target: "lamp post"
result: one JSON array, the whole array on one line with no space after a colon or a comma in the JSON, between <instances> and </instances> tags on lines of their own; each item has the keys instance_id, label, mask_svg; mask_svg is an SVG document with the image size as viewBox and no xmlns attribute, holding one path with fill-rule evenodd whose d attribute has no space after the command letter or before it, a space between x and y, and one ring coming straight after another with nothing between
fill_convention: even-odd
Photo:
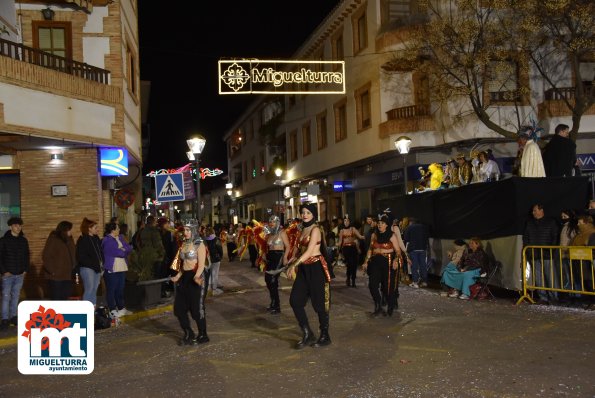
<instances>
[{"instance_id":1,"label":"lamp post","mask_svg":"<svg viewBox=\"0 0 595 398\"><path fill-rule=\"evenodd\" d=\"M275 182L278 186L277 215L279 218L281 214L280 209L281 188L282 181L281 178L283 171L284 170L279 167L277 167L274 172L277 178Z\"/></svg>"},{"instance_id":2,"label":"lamp post","mask_svg":"<svg viewBox=\"0 0 595 398\"><path fill-rule=\"evenodd\" d=\"M411 143L412 141L409 137L405 136L400 136L402 137L397 138L394 144L396 148L403 157L404 181L404 192L406 196L408 192L407 185L407 173L406 156L409 152Z\"/></svg>"},{"instance_id":3,"label":"lamp post","mask_svg":"<svg viewBox=\"0 0 595 398\"><path fill-rule=\"evenodd\" d=\"M198 135L186 141L190 151L186 152L189 160L194 161L195 166L196 188L196 218L199 224L201 223L200 208L200 175L199 168L200 156L206 144L206 140L202 135Z\"/></svg>"}]
</instances>

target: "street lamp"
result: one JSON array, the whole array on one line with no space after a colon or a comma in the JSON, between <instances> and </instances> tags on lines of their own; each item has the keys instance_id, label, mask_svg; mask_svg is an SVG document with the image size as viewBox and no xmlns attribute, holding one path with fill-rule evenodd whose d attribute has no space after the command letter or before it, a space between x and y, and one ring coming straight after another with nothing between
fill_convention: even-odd
<instances>
[{"instance_id":1,"label":"street lamp","mask_svg":"<svg viewBox=\"0 0 595 398\"><path fill-rule=\"evenodd\" d=\"M190 150L187 154L189 160L194 161L195 166L196 188L196 218L199 224L201 223L200 210L200 175L199 168L200 156L206 144L206 140L202 135L198 135L186 141L188 146Z\"/></svg>"},{"instance_id":2,"label":"street lamp","mask_svg":"<svg viewBox=\"0 0 595 398\"><path fill-rule=\"evenodd\" d=\"M408 192L407 185L407 173L406 156L409 152L411 143L412 141L409 137L405 136L399 136L394 143L396 148L403 157L404 181L404 191L406 196Z\"/></svg>"},{"instance_id":3,"label":"street lamp","mask_svg":"<svg viewBox=\"0 0 595 398\"><path fill-rule=\"evenodd\" d=\"M275 176L276 174L277 179L274 183L278 185L278 191L277 210L277 214L280 218L281 213L280 209L281 195L281 186L282 182L281 177L283 173L283 168L282 170L279 166L274 170Z\"/></svg>"}]
</instances>

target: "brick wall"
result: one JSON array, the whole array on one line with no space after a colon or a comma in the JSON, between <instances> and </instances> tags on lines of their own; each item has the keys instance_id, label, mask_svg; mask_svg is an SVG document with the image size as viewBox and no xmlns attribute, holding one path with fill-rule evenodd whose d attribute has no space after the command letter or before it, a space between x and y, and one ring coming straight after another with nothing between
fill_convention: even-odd
<instances>
[{"instance_id":1,"label":"brick wall","mask_svg":"<svg viewBox=\"0 0 595 398\"><path fill-rule=\"evenodd\" d=\"M80 224L84 217L100 222L105 219L104 214L110 210L104 208L104 199L98 169L97 149L93 148L83 149L63 150L64 160L50 160L50 150L17 152L15 168L20 169L21 203L21 214L24 221L23 230L29 242L31 253L31 268L25 283L25 294L27 298L41 298L47 296L45 282L43 278L41 254L48 235L63 219L73 223L73 236L76 241L80 235ZM67 185L69 195L62 197L51 197L51 185Z\"/></svg>"}]
</instances>

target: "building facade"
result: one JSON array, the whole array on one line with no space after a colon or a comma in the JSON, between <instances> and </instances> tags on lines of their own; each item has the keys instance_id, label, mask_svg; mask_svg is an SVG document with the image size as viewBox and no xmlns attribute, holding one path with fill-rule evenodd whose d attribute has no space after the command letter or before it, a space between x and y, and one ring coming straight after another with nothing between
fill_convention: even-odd
<instances>
[{"instance_id":1,"label":"building facade","mask_svg":"<svg viewBox=\"0 0 595 398\"><path fill-rule=\"evenodd\" d=\"M468 110L469 105L454 99L447 105L431 102L429 78L411 68L391 68L394 54L401 50L414 25L426 22L425 16L419 14L416 1L364 0L344 0L331 12L292 57L297 60L345 60L346 93L323 95L300 94L258 97L224 136L228 147L228 169L233 188L232 195L240 221L265 218L267 214L282 210L286 219L297 217L300 203L307 201L318 202L320 220L350 215L353 220L389 207L392 199L404 193L406 175L410 181L407 191L413 190L420 175L418 170L434 162L442 163L461 152L469 155L472 150L490 148L503 167L516 155L517 142L493 132L468 111L465 118L459 117L462 107ZM526 77L526 85L532 91L531 100L519 107L527 121L532 111L547 135L552 133L558 123L572 124L571 113L559 99L548 95L543 81L531 74ZM583 116L577 142L579 153L588 154L594 152L595 106L591 106ZM498 116L494 122L505 124L518 109L503 101L491 107ZM411 152L405 156L399 155L394 144L397 138L404 135L412 139ZM585 71L594 70L595 63L586 60ZM278 168L282 169L282 176L278 179L273 172Z\"/></svg>"},{"instance_id":2,"label":"building facade","mask_svg":"<svg viewBox=\"0 0 595 398\"><path fill-rule=\"evenodd\" d=\"M32 266L24 284L27 297L45 297L41 255L47 236L61 220L73 222L73 238L80 236L79 225L85 216L102 224L114 216L135 228L135 212L142 206L141 185L141 111L138 49L137 0L67 0L57 1L5 0L0 7L0 125L2 180L0 219L2 231L6 230L6 219L14 214L24 218L24 231L30 245ZM128 154L129 176L104 178L100 176L98 148L124 148ZM123 186L127 195L118 200L116 194Z\"/></svg>"}]
</instances>

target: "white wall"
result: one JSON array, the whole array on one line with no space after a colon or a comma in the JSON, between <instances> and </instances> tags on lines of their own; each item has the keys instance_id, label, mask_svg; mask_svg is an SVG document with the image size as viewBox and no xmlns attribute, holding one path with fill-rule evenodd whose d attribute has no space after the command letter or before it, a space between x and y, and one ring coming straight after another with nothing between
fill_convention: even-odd
<instances>
[{"instance_id":1,"label":"white wall","mask_svg":"<svg viewBox=\"0 0 595 398\"><path fill-rule=\"evenodd\" d=\"M29 89L7 84L0 82L0 101L4 106L4 115L6 124L27 128L78 135L91 138L111 139L111 126L115 121L115 109L112 107L53 94Z\"/></svg>"}]
</instances>

